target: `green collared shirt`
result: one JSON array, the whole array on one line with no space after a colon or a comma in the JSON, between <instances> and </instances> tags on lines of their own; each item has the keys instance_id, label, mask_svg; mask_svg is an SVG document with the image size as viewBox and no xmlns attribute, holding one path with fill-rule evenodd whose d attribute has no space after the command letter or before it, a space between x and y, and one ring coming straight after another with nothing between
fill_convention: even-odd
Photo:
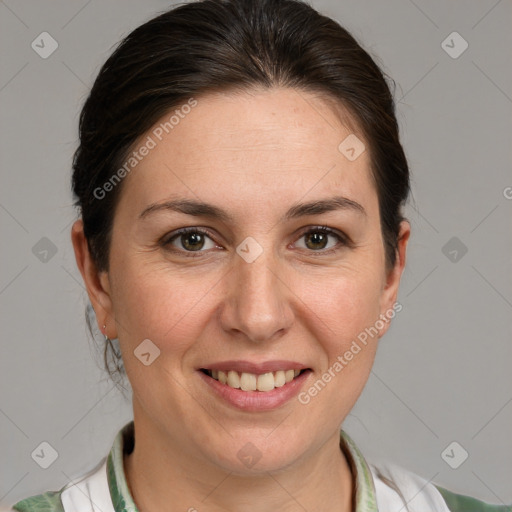
<instances>
[{"instance_id":1,"label":"green collared shirt","mask_svg":"<svg viewBox=\"0 0 512 512\"><path fill-rule=\"evenodd\" d=\"M512 512L512 505L492 505L468 496L453 493L445 488L428 482L417 475L393 464L372 465L367 462L351 437L344 431L340 429L340 447L346 456L354 476L356 512L459 512ZM134 422L130 421L118 432L108 456L102 460L98 466L75 482L68 483L58 491L50 491L24 499L12 506L13 510L20 512L139 512L129 489L124 470L124 455L132 451L134 444Z\"/></svg>"}]
</instances>

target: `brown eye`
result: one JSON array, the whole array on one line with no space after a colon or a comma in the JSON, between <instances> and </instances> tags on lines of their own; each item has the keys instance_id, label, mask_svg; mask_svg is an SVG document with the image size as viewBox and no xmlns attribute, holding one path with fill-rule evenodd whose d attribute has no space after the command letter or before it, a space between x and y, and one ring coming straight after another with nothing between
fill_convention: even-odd
<instances>
[{"instance_id":1,"label":"brown eye","mask_svg":"<svg viewBox=\"0 0 512 512\"><path fill-rule=\"evenodd\" d=\"M164 239L161 243L162 246L180 252L206 252L201 250L205 248L206 238L211 239L211 247L206 247L206 249L212 248L216 246L209 235L208 232L198 228L184 228L174 233L171 237Z\"/></svg>"},{"instance_id":2,"label":"brown eye","mask_svg":"<svg viewBox=\"0 0 512 512\"><path fill-rule=\"evenodd\" d=\"M187 256L196 256L195 253L199 256L203 253L208 252L207 249L218 247L212 239L208 231L198 228L183 228L176 231L161 241L160 245L170 251L183 254ZM302 248L314 253L319 253L319 255L328 254L336 251L345 246L351 246L350 240L344 235L324 226L318 226L303 232L300 238L305 240L305 244ZM335 240L334 244L329 245L330 238ZM210 240L210 247L206 246Z\"/></svg>"},{"instance_id":3,"label":"brown eye","mask_svg":"<svg viewBox=\"0 0 512 512\"><path fill-rule=\"evenodd\" d=\"M301 235L301 239L305 239L305 248L315 252L325 252L329 253L333 250L337 250L337 246L341 245L342 246L348 245L348 242L346 238L329 228L323 226L319 226L308 230ZM328 247L329 242L329 238L333 238L337 240L337 243Z\"/></svg>"},{"instance_id":4,"label":"brown eye","mask_svg":"<svg viewBox=\"0 0 512 512\"><path fill-rule=\"evenodd\" d=\"M190 250L197 250L201 249L204 245L204 235L200 233L188 233L180 235L182 245L185 249Z\"/></svg>"},{"instance_id":5,"label":"brown eye","mask_svg":"<svg viewBox=\"0 0 512 512\"><path fill-rule=\"evenodd\" d=\"M306 246L309 248L314 250L319 249L324 249L327 244L329 236L328 234L313 231L308 233L305 235L306 239Z\"/></svg>"}]
</instances>

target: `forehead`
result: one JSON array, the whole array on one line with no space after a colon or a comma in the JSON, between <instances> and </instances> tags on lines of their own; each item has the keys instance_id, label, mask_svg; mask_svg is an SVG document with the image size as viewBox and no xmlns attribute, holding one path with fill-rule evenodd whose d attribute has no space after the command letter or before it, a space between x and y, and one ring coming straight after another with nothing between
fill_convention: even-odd
<instances>
[{"instance_id":1,"label":"forehead","mask_svg":"<svg viewBox=\"0 0 512 512\"><path fill-rule=\"evenodd\" d=\"M149 204L176 196L186 197L219 204L228 202L242 214L249 205L267 207L271 204L277 207L281 202L294 203L304 196L313 199L337 192L362 203L375 193L372 184L369 153L366 142L348 113L335 103L315 94L291 89L273 89L236 92L218 92L194 98L195 103L184 103L163 116L134 146L133 151L148 147L124 180L121 202L140 211ZM345 153L348 145L355 148L357 158L353 159L354 152Z\"/></svg>"}]
</instances>

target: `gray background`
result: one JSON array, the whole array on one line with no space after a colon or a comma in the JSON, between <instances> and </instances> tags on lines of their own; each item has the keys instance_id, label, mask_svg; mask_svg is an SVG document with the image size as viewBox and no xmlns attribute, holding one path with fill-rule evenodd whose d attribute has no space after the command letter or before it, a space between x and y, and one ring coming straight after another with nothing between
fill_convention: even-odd
<instances>
[{"instance_id":1,"label":"gray background","mask_svg":"<svg viewBox=\"0 0 512 512\"><path fill-rule=\"evenodd\" d=\"M376 363L363 394L343 426L360 446L369 461L386 458L454 491L468 494L493 503L512 503L512 346L511 199L512 49L511 1L475 0L463 2L395 0L349 1L317 0L312 5L347 27L397 83L398 119L412 174L413 199L406 210L413 232L399 298L404 307L380 343ZM11 504L28 495L57 489L96 465L106 455L119 428L132 418L131 405L106 378L101 366L101 356L86 333L84 314L87 298L71 247L70 228L75 217L70 190L71 157L77 143L78 112L96 75L115 44L132 29L171 5L162 1L10 1L0 2L1 74L0 82L1 128L1 161L0 218L2 234L0 285L2 336L0 426L1 445L0 504ZM30 46L42 31L48 31L60 46L51 56L43 60ZM45 440L58 451L58 459L47 469L39 468L30 455ZM470 454L466 462L452 470L440 454L455 440ZM440 44L455 30L470 44L458 58L452 58ZM34 246L46 236L58 251L44 263ZM452 459L460 458L461 448L456 448Z\"/></svg>"}]
</instances>

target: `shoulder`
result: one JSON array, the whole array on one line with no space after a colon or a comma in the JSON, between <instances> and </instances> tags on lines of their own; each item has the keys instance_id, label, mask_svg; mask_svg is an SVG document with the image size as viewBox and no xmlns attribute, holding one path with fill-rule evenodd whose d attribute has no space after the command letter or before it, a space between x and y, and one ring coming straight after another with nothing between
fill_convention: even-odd
<instances>
[{"instance_id":1,"label":"shoulder","mask_svg":"<svg viewBox=\"0 0 512 512\"><path fill-rule=\"evenodd\" d=\"M429 481L419 475L400 466L386 461L368 463L374 480L378 509L389 512L409 510L411 512L422 512L426 510L434 512L512 512L512 505L500 505L490 504L469 496L455 493Z\"/></svg>"},{"instance_id":2,"label":"shoulder","mask_svg":"<svg viewBox=\"0 0 512 512\"><path fill-rule=\"evenodd\" d=\"M114 512L110 495L106 470L106 458L103 458L96 467L84 474L75 481L67 484L57 491L49 491L23 499L12 505L12 511L17 512L64 512L82 510L91 510L105 512ZM94 507L90 508L93 502Z\"/></svg>"},{"instance_id":3,"label":"shoulder","mask_svg":"<svg viewBox=\"0 0 512 512\"><path fill-rule=\"evenodd\" d=\"M19 512L64 512L64 510L61 499L61 494L63 489L56 491L50 491L23 499L12 506L12 510Z\"/></svg>"},{"instance_id":4,"label":"shoulder","mask_svg":"<svg viewBox=\"0 0 512 512\"><path fill-rule=\"evenodd\" d=\"M436 488L444 498L448 506L450 511L463 512L512 512L512 504L506 505L489 504L475 498L465 495L454 493L438 485L435 485Z\"/></svg>"}]
</instances>

